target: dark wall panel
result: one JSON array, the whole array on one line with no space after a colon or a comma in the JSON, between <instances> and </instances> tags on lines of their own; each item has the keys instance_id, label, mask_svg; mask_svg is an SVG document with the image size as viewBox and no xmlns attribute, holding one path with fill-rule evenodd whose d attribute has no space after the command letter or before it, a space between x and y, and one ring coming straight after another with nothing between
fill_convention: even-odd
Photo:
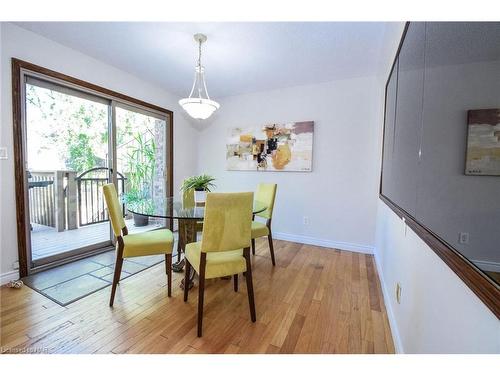
<instances>
[{"instance_id":1,"label":"dark wall panel","mask_svg":"<svg viewBox=\"0 0 500 375\"><path fill-rule=\"evenodd\" d=\"M420 143L420 131L422 123L422 107L424 64L425 34L425 23L412 23L409 27L399 55L395 125L394 150L392 161L392 177L394 189L391 195L394 202L411 214L415 215L416 203L417 171L418 165L418 154Z\"/></svg>"},{"instance_id":2,"label":"dark wall panel","mask_svg":"<svg viewBox=\"0 0 500 375\"><path fill-rule=\"evenodd\" d=\"M486 263L500 266L500 182L500 177L464 175L467 144L467 110L490 108L500 108L500 23L427 23L426 44L426 55L421 164L419 170L416 218L477 265L484 268ZM486 130L483 137L492 140L491 147L495 144L494 130L489 136ZM500 153L500 140L496 141Z\"/></svg>"},{"instance_id":3,"label":"dark wall panel","mask_svg":"<svg viewBox=\"0 0 500 375\"><path fill-rule=\"evenodd\" d=\"M396 188L395 180L393 179L392 174L394 151L395 127L395 121L397 96L397 93L398 60L395 61L394 67L386 88L385 124L384 134L383 157L382 191L388 196L393 196Z\"/></svg>"},{"instance_id":4,"label":"dark wall panel","mask_svg":"<svg viewBox=\"0 0 500 375\"><path fill-rule=\"evenodd\" d=\"M383 161L381 183L381 193L429 232L429 236L434 236L447 245L454 254L462 254L470 263L465 263L488 282L500 279L500 120L496 123L476 126L472 137L467 115L469 110L500 109L500 22L434 22L424 23L414 22L408 26L386 88L386 98ZM469 152L475 159L468 164L486 166L489 171L498 168L498 176L465 174L468 143L473 139ZM479 272L471 263L483 271ZM485 116L475 116L481 120Z\"/></svg>"}]
</instances>

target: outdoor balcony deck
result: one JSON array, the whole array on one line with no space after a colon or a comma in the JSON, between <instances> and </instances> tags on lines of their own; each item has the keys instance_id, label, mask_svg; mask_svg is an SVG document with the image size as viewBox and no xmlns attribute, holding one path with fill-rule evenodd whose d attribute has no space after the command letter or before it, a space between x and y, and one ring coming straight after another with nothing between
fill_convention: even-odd
<instances>
[{"instance_id":1,"label":"outdoor balcony deck","mask_svg":"<svg viewBox=\"0 0 500 375\"><path fill-rule=\"evenodd\" d=\"M32 247L32 259L36 260L94 244L105 241L110 239L110 226L108 221L84 226L75 229L58 232L55 228L43 225L32 223L31 239ZM160 221L151 220L147 226L139 227L135 226L132 219L127 219L126 224L130 233L136 233L150 230L158 228L162 226Z\"/></svg>"}]
</instances>

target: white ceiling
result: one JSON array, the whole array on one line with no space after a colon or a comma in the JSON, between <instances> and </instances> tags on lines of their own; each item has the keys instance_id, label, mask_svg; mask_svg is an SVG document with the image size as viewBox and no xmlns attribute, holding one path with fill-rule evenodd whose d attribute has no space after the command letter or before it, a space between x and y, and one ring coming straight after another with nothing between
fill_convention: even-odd
<instances>
[{"instance_id":1,"label":"white ceiling","mask_svg":"<svg viewBox=\"0 0 500 375\"><path fill-rule=\"evenodd\" d=\"M384 32L392 26L387 23L364 22L288 23L211 23L79 22L24 22L15 24L72 48L154 83L179 96L188 96L191 87L197 56L197 47L191 35L200 32L209 36L202 53L202 63L205 67L209 94L214 98L246 93L376 74L384 44Z\"/></svg>"}]
</instances>

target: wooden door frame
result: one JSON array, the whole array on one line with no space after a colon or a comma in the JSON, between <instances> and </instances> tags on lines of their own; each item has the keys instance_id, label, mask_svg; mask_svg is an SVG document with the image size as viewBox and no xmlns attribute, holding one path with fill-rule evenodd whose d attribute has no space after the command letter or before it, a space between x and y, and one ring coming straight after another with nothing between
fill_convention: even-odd
<instances>
[{"instance_id":1,"label":"wooden door frame","mask_svg":"<svg viewBox=\"0 0 500 375\"><path fill-rule=\"evenodd\" d=\"M171 196L173 192L173 111L137 99L68 75L51 70L13 57L11 61L12 77L12 103L13 125L13 139L15 191L16 207L17 234L19 265L19 271L20 277L28 276L30 268L28 262L28 240L27 229L28 211L26 177L26 160L24 138L25 140L25 128L22 114L25 103L22 103L23 95L23 89L21 79L24 73L40 75L59 81L63 85L79 88L83 91L93 93L98 96L121 102L163 114L167 116L166 143L166 154L167 158L166 162L167 174L166 195ZM172 230L172 221L168 225Z\"/></svg>"}]
</instances>

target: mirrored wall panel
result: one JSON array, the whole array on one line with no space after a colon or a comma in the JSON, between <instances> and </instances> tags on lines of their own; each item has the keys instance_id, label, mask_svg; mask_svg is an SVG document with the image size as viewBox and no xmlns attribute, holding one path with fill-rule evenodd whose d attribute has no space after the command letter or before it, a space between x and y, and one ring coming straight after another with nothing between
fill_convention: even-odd
<instances>
[{"instance_id":1,"label":"mirrored wall panel","mask_svg":"<svg viewBox=\"0 0 500 375\"><path fill-rule=\"evenodd\" d=\"M412 23L409 27L404 45L400 52L398 62L398 70L395 121L392 168L392 182L395 186L392 194L393 202L402 207L407 207L407 212L414 216L416 204L417 172L418 161L416 157L419 151L422 120L422 96L424 72L425 24L421 23Z\"/></svg>"},{"instance_id":2,"label":"mirrored wall panel","mask_svg":"<svg viewBox=\"0 0 500 375\"><path fill-rule=\"evenodd\" d=\"M410 23L397 60L387 83L382 185L381 193L480 269L496 284L500 283L500 23L448 22L431 22L427 23ZM395 114L392 118L386 113L395 107Z\"/></svg>"}]
</instances>

